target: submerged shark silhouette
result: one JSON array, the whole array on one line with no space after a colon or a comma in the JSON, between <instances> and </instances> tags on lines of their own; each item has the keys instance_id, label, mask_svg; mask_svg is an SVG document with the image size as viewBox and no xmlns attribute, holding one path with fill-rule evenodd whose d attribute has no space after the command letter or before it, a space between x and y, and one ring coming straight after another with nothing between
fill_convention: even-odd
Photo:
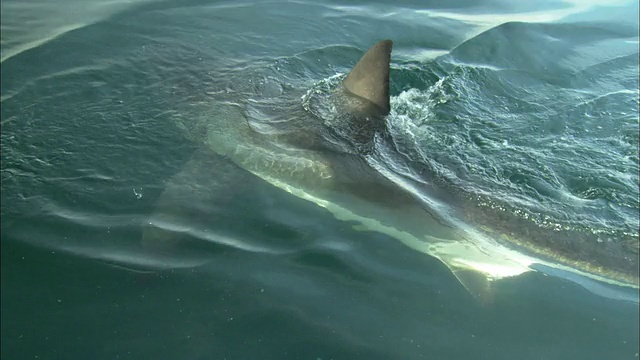
<instances>
[{"instance_id":1,"label":"submerged shark silhouette","mask_svg":"<svg viewBox=\"0 0 640 360\"><path fill-rule=\"evenodd\" d=\"M528 255L517 246L509 246L484 232L476 230L455 217L447 204L458 201L452 195L432 184L417 184L380 166L378 147L393 147L386 130L385 116L390 113L389 78L392 41L385 40L377 43L365 53L333 95L339 116L326 126L307 129L302 135L265 134L254 130L240 111L219 116L214 123L208 124L204 141L207 148L271 184L298 197L323 207L340 220L355 222L360 230L380 232L399 240L411 248L441 260L469 292L485 302L491 298L491 283L496 280L514 276L533 270L556 274L560 273L573 274L565 277L588 287L584 283L595 280L628 286L628 282L621 281L556 262L547 261ZM148 243L170 236L165 215L154 215L142 238ZM168 198L176 197L168 187L159 200L160 207L169 203ZM430 197L426 198L418 187L429 187Z\"/></svg>"}]
</instances>

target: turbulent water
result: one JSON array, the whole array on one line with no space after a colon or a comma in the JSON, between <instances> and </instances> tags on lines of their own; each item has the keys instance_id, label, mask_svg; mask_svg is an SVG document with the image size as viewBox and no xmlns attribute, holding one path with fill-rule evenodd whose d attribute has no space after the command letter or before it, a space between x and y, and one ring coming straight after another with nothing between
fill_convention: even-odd
<instances>
[{"instance_id":1,"label":"turbulent water","mask_svg":"<svg viewBox=\"0 0 640 360\"><path fill-rule=\"evenodd\" d=\"M602 284L577 276L532 273L495 283L493 303L480 305L438 261L415 251L382 234L358 231L319 207L279 190L223 158L202 150L213 132L216 150L237 146L225 132L245 120L255 132L283 137L319 129L307 119L321 120L333 111L328 96L368 47L386 37L394 40L391 70L391 113L385 121L395 147L378 150L377 164L416 183L437 183L456 196L455 215L473 226L509 233L522 223L554 234L564 231L589 234L583 241L560 246L619 259L621 271L633 272L638 263L638 2L605 3L544 1L533 5L497 1L440 3L408 2L225 2L207 1L61 2L2 1L2 358L311 358L471 358L504 359L635 358L638 352L637 291ZM170 251L150 254L141 235L150 215L162 205L164 191L174 185L181 189L172 205L193 216L189 224L163 223L164 228L183 235L184 243ZM324 176L324 169L309 161L309 173ZM289 171L286 153L275 161ZM294 167L307 165L293 158Z\"/></svg>"}]
</instances>

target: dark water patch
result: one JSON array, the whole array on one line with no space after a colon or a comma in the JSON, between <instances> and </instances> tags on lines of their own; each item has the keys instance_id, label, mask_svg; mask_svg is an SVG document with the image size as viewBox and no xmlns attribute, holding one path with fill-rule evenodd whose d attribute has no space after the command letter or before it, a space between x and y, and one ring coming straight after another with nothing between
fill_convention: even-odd
<instances>
[{"instance_id":1,"label":"dark water patch","mask_svg":"<svg viewBox=\"0 0 640 360\"><path fill-rule=\"evenodd\" d=\"M3 316L4 339L3 354L20 354L26 356L61 353L65 355L133 358L149 354L162 358L184 357L202 358L213 353L242 357L260 353L267 358L302 356L366 358L418 358L432 353L458 360L480 352L491 358L518 356L535 359L542 353L551 358L587 356L633 356L637 335L623 330L633 326L634 319L627 316L634 306L583 296L579 306L563 307L554 299L564 298L575 304L577 286L533 274L521 280L498 284L498 300L492 307L482 309L463 301L465 308L452 307L464 293L441 287L437 292L399 278L387 279L377 277L375 288L360 288L342 285L319 271L307 269L302 271L254 256L224 256L207 269L141 274L130 273L77 258L40 252L14 244L12 265L3 257L3 264L22 271L3 274L3 290L12 289L3 300L3 311L13 309ZM36 312L38 322L23 321L13 315L21 313L20 309ZM603 345L599 348L575 346L576 341ZM417 258L409 256L404 266L415 269ZM567 319L550 327L548 319ZM75 323L74 327L61 331L69 323ZM296 273L304 274L304 279L296 277ZM603 329L611 329L604 337Z\"/></svg>"}]
</instances>

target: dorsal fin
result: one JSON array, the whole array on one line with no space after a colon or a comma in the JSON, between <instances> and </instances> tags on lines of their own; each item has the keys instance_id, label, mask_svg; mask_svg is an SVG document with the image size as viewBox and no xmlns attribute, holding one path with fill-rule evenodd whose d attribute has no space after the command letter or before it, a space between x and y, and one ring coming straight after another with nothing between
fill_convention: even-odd
<instances>
[{"instance_id":1,"label":"dorsal fin","mask_svg":"<svg viewBox=\"0 0 640 360\"><path fill-rule=\"evenodd\" d=\"M364 99L370 102L378 107L382 116L386 115L390 112L389 93L389 75L390 57L393 44L391 40L383 40L374 45L366 52L343 82L344 87L352 94Z\"/></svg>"}]
</instances>

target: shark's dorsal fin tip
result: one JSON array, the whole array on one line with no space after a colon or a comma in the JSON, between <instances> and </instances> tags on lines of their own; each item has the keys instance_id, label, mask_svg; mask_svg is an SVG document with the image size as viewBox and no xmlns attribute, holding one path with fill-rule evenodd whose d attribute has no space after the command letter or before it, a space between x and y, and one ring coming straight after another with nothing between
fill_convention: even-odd
<instances>
[{"instance_id":1,"label":"shark's dorsal fin tip","mask_svg":"<svg viewBox=\"0 0 640 360\"><path fill-rule=\"evenodd\" d=\"M388 114L390 110L389 93L389 75L390 57L393 44L391 40L382 40L370 48L362 57L343 82L344 87L351 93L376 105L383 116Z\"/></svg>"}]
</instances>

